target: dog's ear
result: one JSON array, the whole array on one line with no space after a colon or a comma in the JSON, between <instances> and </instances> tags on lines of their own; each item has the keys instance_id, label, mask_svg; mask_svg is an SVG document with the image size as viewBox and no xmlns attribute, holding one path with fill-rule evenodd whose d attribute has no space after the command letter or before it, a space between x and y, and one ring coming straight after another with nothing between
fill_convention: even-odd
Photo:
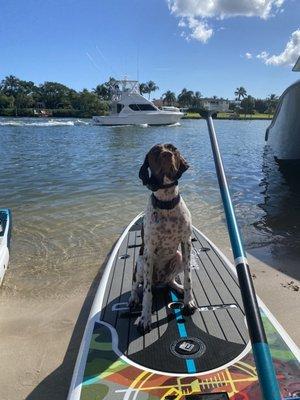
<instances>
[{"instance_id":1,"label":"dog's ear","mask_svg":"<svg viewBox=\"0 0 300 400\"><path fill-rule=\"evenodd\" d=\"M180 156L180 165L176 176L176 180L180 179L180 178L185 171L189 168L189 165L185 159L180 155L179 158Z\"/></svg>"},{"instance_id":2,"label":"dog's ear","mask_svg":"<svg viewBox=\"0 0 300 400\"><path fill-rule=\"evenodd\" d=\"M148 153L145 158L144 162L139 171L139 177L142 181L143 183L143 185L147 185L149 181L150 177L149 174L149 170Z\"/></svg>"}]
</instances>

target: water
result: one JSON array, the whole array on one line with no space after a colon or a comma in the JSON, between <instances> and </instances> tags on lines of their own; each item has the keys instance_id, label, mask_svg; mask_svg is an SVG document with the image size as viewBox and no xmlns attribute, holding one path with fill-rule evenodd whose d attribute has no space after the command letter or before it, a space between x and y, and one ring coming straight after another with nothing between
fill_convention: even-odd
<instances>
[{"instance_id":1,"label":"water","mask_svg":"<svg viewBox=\"0 0 300 400\"><path fill-rule=\"evenodd\" d=\"M135 215L144 209L149 193L138 179L138 172L146 153L152 145L161 142L171 142L179 148L191 166L180 181L181 191L192 214L194 224L228 253L229 245L205 120L183 120L181 126L165 127L106 127L92 126L88 120L2 119L0 121L0 185L1 191L0 206L12 208L14 225L11 263L0 296L14 296L31 298L68 296L87 288L122 230ZM285 177L279 170L272 157L264 148L264 134L269 121L216 121L215 125L239 222L242 229L247 250L251 251L258 248L268 248L267 257L271 262L275 255L279 260L292 259L297 260L300 254L300 190L297 180Z\"/></svg>"}]
</instances>

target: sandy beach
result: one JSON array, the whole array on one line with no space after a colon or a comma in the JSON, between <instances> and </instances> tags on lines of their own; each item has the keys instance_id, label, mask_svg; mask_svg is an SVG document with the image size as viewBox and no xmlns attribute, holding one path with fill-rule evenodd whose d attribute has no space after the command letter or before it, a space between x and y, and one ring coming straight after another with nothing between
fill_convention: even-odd
<instances>
[{"instance_id":1,"label":"sandy beach","mask_svg":"<svg viewBox=\"0 0 300 400\"><path fill-rule=\"evenodd\" d=\"M33 301L26 301L16 298L2 300L0 309L1 331L1 337L0 348L2 363L0 378L0 396L2 400L48 400L52 399L61 400L66 399L74 365L86 321L96 289L101 278L101 268L90 287L85 287L79 292L72 296L55 300ZM298 280L292 279L289 274L294 272L293 265L287 266L285 273L272 268L251 255L249 256L255 286L258 294L289 334L296 344L300 345L300 336L299 291L294 290L287 284L293 280L295 287L300 284Z\"/></svg>"},{"instance_id":2,"label":"sandy beach","mask_svg":"<svg viewBox=\"0 0 300 400\"><path fill-rule=\"evenodd\" d=\"M0 331L1 337L0 350L3 360L0 377L0 398L4 400L43 399L66 399L73 370L85 325L97 286L101 278L102 267L90 286L67 298L60 298L56 300L39 300L9 299L1 301L0 314L1 327Z\"/></svg>"}]
</instances>

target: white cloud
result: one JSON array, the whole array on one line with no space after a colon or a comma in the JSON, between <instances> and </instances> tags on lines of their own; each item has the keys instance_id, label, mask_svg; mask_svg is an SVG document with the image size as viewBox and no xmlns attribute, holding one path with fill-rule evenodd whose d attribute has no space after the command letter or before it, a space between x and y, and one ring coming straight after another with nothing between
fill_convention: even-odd
<instances>
[{"instance_id":1,"label":"white cloud","mask_svg":"<svg viewBox=\"0 0 300 400\"><path fill-rule=\"evenodd\" d=\"M269 56L269 54L265 51L262 52L256 56L258 59L266 60Z\"/></svg>"},{"instance_id":2,"label":"white cloud","mask_svg":"<svg viewBox=\"0 0 300 400\"><path fill-rule=\"evenodd\" d=\"M187 26L186 21L185 23L184 19L181 19L178 24L179 27L183 27L182 28Z\"/></svg>"},{"instance_id":3,"label":"white cloud","mask_svg":"<svg viewBox=\"0 0 300 400\"><path fill-rule=\"evenodd\" d=\"M200 17L205 18L216 17L220 19L238 16L257 16L263 18L267 18L271 16L273 12L281 8L285 0L167 0L169 5L171 12L177 16L186 17Z\"/></svg>"},{"instance_id":4,"label":"white cloud","mask_svg":"<svg viewBox=\"0 0 300 400\"><path fill-rule=\"evenodd\" d=\"M207 26L209 25L204 21L202 21L192 17L188 17L187 19L188 23L188 27L189 27L192 33L189 36L189 38L195 39L204 43L206 43L208 39L212 36L213 32L213 30Z\"/></svg>"},{"instance_id":5,"label":"white cloud","mask_svg":"<svg viewBox=\"0 0 300 400\"><path fill-rule=\"evenodd\" d=\"M246 52L245 55L246 58L248 59L252 59L253 56L252 55L250 52Z\"/></svg>"},{"instance_id":6,"label":"white cloud","mask_svg":"<svg viewBox=\"0 0 300 400\"><path fill-rule=\"evenodd\" d=\"M167 0L171 13L180 18L179 27L184 28L183 24L187 21L188 28L190 29L191 33L186 35L187 38L191 38L205 42L213 35L213 29L208 26L207 19L212 18L222 19L240 16L251 17L259 17L263 19L267 19L275 13L280 10L285 1L286 0Z\"/></svg>"},{"instance_id":7,"label":"white cloud","mask_svg":"<svg viewBox=\"0 0 300 400\"><path fill-rule=\"evenodd\" d=\"M285 49L280 54L276 55L270 55L264 51L256 56L257 58L262 59L266 65L283 66L293 66L297 60L300 55L300 28L299 30L294 31L286 45Z\"/></svg>"}]
</instances>

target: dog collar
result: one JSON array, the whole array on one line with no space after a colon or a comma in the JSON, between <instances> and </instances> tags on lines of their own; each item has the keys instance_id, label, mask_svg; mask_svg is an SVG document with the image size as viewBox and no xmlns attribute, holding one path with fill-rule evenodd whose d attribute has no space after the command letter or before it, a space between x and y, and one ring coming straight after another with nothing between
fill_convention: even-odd
<instances>
[{"instance_id":1,"label":"dog collar","mask_svg":"<svg viewBox=\"0 0 300 400\"><path fill-rule=\"evenodd\" d=\"M181 198L180 194L179 193L176 197L169 201L164 201L157 199L153 193L152 192L151 199L151 200L153 208L157 208L166 210L170 210L174 208L180 202Z\"/></svg>"}]
</instances>

